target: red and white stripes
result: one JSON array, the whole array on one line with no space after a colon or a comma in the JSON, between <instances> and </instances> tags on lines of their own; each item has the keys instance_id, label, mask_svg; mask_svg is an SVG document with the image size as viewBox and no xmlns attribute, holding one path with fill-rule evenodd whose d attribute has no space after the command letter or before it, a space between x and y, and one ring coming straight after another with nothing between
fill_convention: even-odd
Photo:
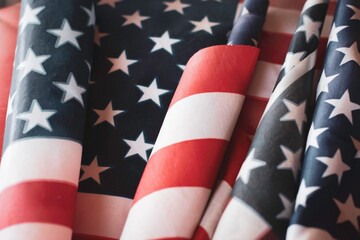
<instances>
[{"instance_id":1,"label":"red and white stripes","mask_svg":"<svg viewBox=\"0 0 360 240\"><path fill-rule=\"evenodd\" d=\"M71 239L76 194L79 175L80 162L82 151L82 146L74 141L48 138L30 138L16 141L9 145L3 155L0 171L0 239L8 240L17 239L23 239L25 235L31 239ZM36 230L41 228L41 232Z\"/></svg>"},{"instance_id":2,"label":"red and white stripes","mask_svg":"<svg viewBox=\"0 0 360 240\"><path fill-rule=\"evenodd\" d=\"M200 220L216 178L228 142L231 136L244 100L244 96L258 55L258 49L253 47L237 46L217 46L201 50L191 58L186 68L167 114L135 197L133 206L130 211L121 239L130 239L191 238Z\"/></svg>"}]
</instances>

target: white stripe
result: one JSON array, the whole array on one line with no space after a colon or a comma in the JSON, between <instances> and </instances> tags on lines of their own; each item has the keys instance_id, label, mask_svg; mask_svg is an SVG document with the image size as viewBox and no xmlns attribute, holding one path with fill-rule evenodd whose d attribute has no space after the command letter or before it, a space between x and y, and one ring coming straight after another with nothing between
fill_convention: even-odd
<instances>
[{"instance_id":1,"label":"white stripe","mask_svg":"<svg viewBox=\"0 0 360 240\"><path fill-rule=\"evenodd\" d=\"M70 228L63 226L54 224L38 223L24 223L20 224L13 225L4 229L0 230L0 239L3 240L60 240L71 240L72 235L72 231Z\"/></svg>"},{"instance_id":2,"label":"white stripe","mask_svg":"<svg viewBox=\"0 0 360 240\"><path fill-rule=\"evenodd\" d=\"M55 180L68 182L77 186L80 172L80 165L82 150L82 146L78 143L68 140L45 138L32 138L30 139L23 139L15 142L8 146L4 153L1 163L0 174L0 192L7 187L14 184L32 180Z\"/></svg>"},{"instance_id":3,"label":"white stripe","mask_svg":"<svg viewBox=\"0 0 360 240\"><path fill-rule=\"evenodd\" d=\"M248 239L259 239L266 234L270 230L270 226L268 224L256 211L249 207L246 203L241 200L237 198L232 198L224 212L220 220L214 235L213 240L221 240L225 239L229 240Z\"/></svg>"},{"instance_id":4,"label":"white stripe","mask_svg":"<svg viewBox=\"0 0 360 240\"><path fill-rule=\"evenodd\" d=\"M201 221L200 226L205 229L210 239L212 239L214 232L222 214L227 204L231 197L231 192L232 188L226 181L222 180L216 189L213 196L212 197L204 215Z\"/></svg>"},{"instance_id":5,"label":"white stripe","mask_svg":"<svg viewBox=\"0 0 360 240\"><path fill-rule=\"evenodd\" d=\"M333 16L327 15L325 18L322 32L321 33L321 37L328 37L330 33L332 24L333 22Z\"/></svg>"},{"instance_id":6,"label":"white stripe","mask_svg":"<svg viewBox=\"0 0 360 240\"><path fill-rule=\"evenodd\" d=\"M292 35L295 31L298 24L299 19L300 15L300 11L296 10L290 10L282 8L274 7L269 6L267 15L263 30L276 33L285 33L290 34Z\"/></svg>"},{"instance_id":7,"label":"white stripe","mask_svg":"<svg viewBox=\"0 0 360 240\"><path fill-rule=\"evenodd\" d=\"M303 60L292 68L282 79L276 87L271 95L271 96L263 114L262 117L263 118L267 112L282 93L291 85L315 66L316 61L316 57L317 51L314 51L308 56Z\"/></svg>"},{"instance_id":8,"label":"white stripe","mask_svg":"<svg viewBox=\"0 0 360 240\"><path fill-rule=\"evenodd\" d=\"M209 189L198 187L177 187L175 188L169 188L154 192L140 199L131 209L124 228L121 238L122 240L145 239L156 239L177 237L190 239L199 223L202 214L210 193Z\"/></svg>"},{"instance_id":9,"label":"white stripe","mask_svg":"<svg viewBox=\"0 0 360 240\"><path fill-rule=\"evenodd\" d=\"M269 98L273 90L280 71L282 66L282 65L272 63L263 61L258 61L255 71L254 75L252 78L251 83L247 92L247 95L265 98Z\"/></svg>"},{"instance_id":10,"label":"white stripe","mask_svg":"<svg viewBox=\"0 0 360 240\"><path fill-rule=\"evenodd\" d=\"M77 198L74 231L76 234L80 234L118 239L122 231L124 224L132 203L132 199L119 197L85 193L78 193Z\"/></svg>"},{"instance_id":11,"label":"white stripe","mask_svg":"<svg viewBox=\"0 0 360 240\"><path fill-rule=\"evenodd\" d=\"M236 122L245 97L241 94L217 92L211 92L192 95L178 101L168 110L158 137L155 144L152 154L156 153L160 149L170 145L184 141L198 139L222 139L227 140L231 137L234 126Z\"/></svg>"},{"instance_id":12,"label":"white stripe","mask_svg":"<svg viewBox=\"0 0 360 240\"><path fill-rule=\"evenodd\" d=\"M282 33L289 34L293 35L298 25L301 13L302 12L298 10L288 9L277 7L269 6L264 25L263 30L270 32L277 33ZM333 17L328 15L326 19L327 24L332 22ZM323 31L321 37L329 37L329 31ZM236 18L237 18L241 11L237 11ZM243 4L241 4L238 9L242 9L241 8ZM328 29L327 27L324 29Z\"/></svg>"},{"instance_id":13,"label":"white stripe","mask_svg":"<svg viewBox=\"0 0 360 240\"><path fill-rule=\"evenodd\" d=\"M286 240L320 240L318 239L325 240L334 240L334 238L327 232L321 229L302 226L300 225L294 224L289 227L287 231Z\"/></svg>"}]
</instances>

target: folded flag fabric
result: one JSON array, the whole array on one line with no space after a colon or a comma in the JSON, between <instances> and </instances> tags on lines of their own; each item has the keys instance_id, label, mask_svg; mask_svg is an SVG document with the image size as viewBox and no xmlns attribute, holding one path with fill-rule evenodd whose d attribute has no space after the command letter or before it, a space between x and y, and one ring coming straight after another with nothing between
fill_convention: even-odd
<instances>
[{"instance_id":1,"label":"folded flag fabric","mask_svg":"<svg viewBox=\"0 0 360 240\"><path fill-rule=\"evenodd\" d=\"M225 151L242 107L246 91L256 63L259 51L257 48L243 45L209 47L196 53L188 62L163 123L150 158L143 175L138 188L122 234L121 239L161 239L176 238L191 239L198 225L206 205L224 156ZM256 41L261 29L262 24L259 24L260 28L247 31L236 29L232 31L229 41L233 44ZM253 1L262 7L255 19L264 22L268 1ZM243 28L242 19L250 20L252 16L251 11L246 17L240 18L235 26ZM242 31L246 32L246 37L242 36ZM250 5L246 5L252 10ZM140 226L141 231L137 231Z\"/></svg>"},{"instance_id":2,"label":"folded flag fabric","mask_svg":"<svg viewBox=\"0 0 360 240\"><path fill-rule=\"evenodd\" d=\"M150 1L136 0L116 1L97 1L95 7L96 19L94 51L94 59L92 63L92 72L88 94L88 107L86 117L84 143L81 172L77 201L74 230L76 239L92 238L119 239L136 190L171 100L185 66L191 56L200 49L213 45L226 43L226 35L232 26L238 2L234 0L212 1L190 0L154 0Z\"/></svg>"},{"instance_id":3,"label":"folded flag fabric","mask_svg":"<svg viewBox=\"0 0 360 240\"><path fill-rule=\"evenodd\" d=\"M360 146L359 142L360 136L359 116L360 110L359 82L358 77L360 73L360 61L359 44L360 38L358 32L360 25L360 1L348 0L343 0L338 3L328 43L323 72L317 90L317 99L315 111L307 141L300 187L295 204L295 212L291 219L291 224L287 232L286 239L359 239L360 193L358 185L360 179L359 156Z\"/></svg>"},{"instance_id":4,"label":"folded flag fabric","mask_svg":"<svg viewBox=\"0 0 360 240\"><path fill-rule=\"evenodd\" d=\"M82 148L81 144L83 136L86 103L85 99L87 84L90 73L88 63L92 61L92 46L94 15L92 11L92 1L84 0L73 2L67 2L65 8L62 0L46 1L27 0L22 2L21 17L19 23L18 41L8 108L7 113L7 119L0 173L0 239L8 240L19 239L71 239Z\"/></svg>"},{"instance_id":5,"label":"folded flag fabric","mask_svg":"<svg viewBox=\"0 0 360 240\"><path fill-rule=\"evenodd\" d=\"M261 239L284 238L292 211L298 185L299 174L301 167L301 157L304 149L308 126L308 119L311 113L311 97L317 51L320 35L328 6L327 1L307 0L300 16L300 21L292 40L276 85L265 110L254 137L248 154L242 166L232 193L233 197L224 212L214 235L214 239Z\"/></svg>"},{"instance_id":6,"label":"folded flag fabric","mask_svg":"<svg viewBox=\"0 0 360 240\"><path fill-rule=\"evenodd\" d=\"M200 224L195 233L192 239L211 239L221 215L230 197L230 193L237 174L250 146L251 140L247 134L253 134L252 132L246 129L246 122L251 120L251 114L246 110L251 107L253 101L249 100L245 100L242 108L246 111L241 111L241 114L237 122L233 133L221 167L222 171L219 174L219 180L201 220ZM229 45L238 45L242 44L247 45L257 45L264 22L269 3L268 1L260 0L255 1L245 1L239 16L230 34L228 42Z\"/></svg>"}]
</instances>

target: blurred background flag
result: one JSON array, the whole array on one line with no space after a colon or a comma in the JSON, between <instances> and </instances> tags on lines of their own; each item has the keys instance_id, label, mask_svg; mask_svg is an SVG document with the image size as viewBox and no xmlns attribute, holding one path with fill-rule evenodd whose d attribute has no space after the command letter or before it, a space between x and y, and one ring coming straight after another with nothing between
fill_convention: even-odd
<instances>
[{"instance_id":1,"label":"blurred background flag","mask_svg":"<svg viewBox=\"0 0 360 240\"><path fill-rule=\"evenodd\" d=\"M24 0L22 4L18 35L17 48L7 113L7 119L0 173L0 239L8 240L19 239L71 239L75 208L76 195L79 176L85 115L87 85L90 73L86 63L92 61L92 46L94 13L81 10L93 8L92 1L86 0L68 3L64 8L63 1L55 0L46 2L42 1Z\"/></svg>"},{"instance_id":2,"label":"blurred background flag","mask_svg":"<svg viewBox=\"0 0 360 240\"><path fill-rule=\"evenodd\" d=\"M297 190L299 173L301 169L301 160L308 128L308 119L311 113L312 90L317 52L320 36L328 5L327 1L310 0L306 1L301 14L299 23L292 40L277 82L258 127L247 156L240 170L237 181L232 192L233 196L224 212L214 235L214 239L224 239L235 238L239 239L260 238L284 238L291 214Z\"/></svg>"},{"instance_id":3,"label":"blurred background flag","mask_svg":"<svg viewBox=\"0 0 360 240\"><path fill-rule=\"evenodd\" d=\"M287 232L286 239L360 239L359 219L360 213L360 191L357 184L360 180L360 173L359 156L360 146L359 142L360 136L360 96L357 90L360 86L358 79L360 72L360 61L359 44L360 38L358 30L360 26L360 1L348 0L343 0L338 3L328 43L323 72L317 90L317 100L309 134L307 140L303 171L301 177L301 182L295 205L295 212L291 219L291 224Z\"/></svg>"}]
</instances>

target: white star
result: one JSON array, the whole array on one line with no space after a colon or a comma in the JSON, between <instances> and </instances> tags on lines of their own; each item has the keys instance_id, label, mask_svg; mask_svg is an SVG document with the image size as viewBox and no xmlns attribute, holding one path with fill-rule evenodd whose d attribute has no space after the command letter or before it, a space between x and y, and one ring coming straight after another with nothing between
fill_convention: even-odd
<instances>
[{"instance_id":1,"label":"white star","mask_svg":"<svg viewBox=\"0 0 360 240\"><path fill-rule=\"evenodd\" d=\"M26 3L24 12L19 22L20 31L20 35L23 32L26 27L27 26L31 24L36 25L41 25L41 23L37 15L46 8L45 7L45 6L38 7L33 9L33 7L32 9L28 3L27 5Z\"/></svg>"},{"instance_id":2,"label":"white star","mask_svg":"<svg viewBox=\"0 0 360 240\"><path fill-rule=\"evenodd\" d=\"M23 61L18 65L17 70L21 70L20 80L21 80L28 74L33 71L43 75L46 75L46 72L42 64L48 59L50 58L50 55L38 55L40 56L35 55L35 54L31 48L28 49L30 50L28 50L24 61Z\"/></svg>"},{"instance_id":3,"label":"white star","mask_svg":"<svg viewBox=\"0 0 360 240\"><path fill-rule=\"evenodd\" d=\"M302 148L298 149L296 152L290 151L292 150L283 145L280 146L282 152L285 157L285 159L282 163L277 166L277 169L287 169L291 170L294 176L295 180L296 180L301 166L300 159L302 152Z\"/></svg>"},{"instance_id":4,"label":"white star","mask_svg":"<svg viewBox=\"0 0 360 240\"><path fill-rule=\"evenodd\" d=\"M354 158L360 158L360 141L352 137L351 138L355 148L357 151Z\"/></svg>"},{"instance_id":5,"label":"white star","mask_svg":"<svg viewBox=\"0 0 360 240\"><path fill-rule=\"evenodd\" d=\"M178 67L182 70L184 70L186 66L186 65L177 64Z\"/></svg>"},{"instance_id":6,"label":"white star","mask_svg":"<svg viewBox=\"0 0 360 240\"><path fill-rule=\"evenodd\" d=\"M151 100L155 103L160 107L161 107L160 99L160 95L162 95L170 91L168 90L158 88L156 79L154 79L151 84L147 87L138 85L137 86L143 93L143 94L138 102L142 102L147 100Z\"/></svg>"},{"instance_id":7,"label":"white star","mask_svg":"<svg viewBox=\"0 0 360 240\"><path fill-rule=\"evenodd\" d=\"M335 49L335 50L343 53L344 55L344 56L340 64L340 66L348 62L353 61L360 65L360 55L358 49L357 43L355 42L349 47L343 47Z\"/></svg>"},{"instance_id":8,"label":"white star","mask_svg":"<svg viewBox=\"0 0 360 240\"><path fill-rule=\"evenodd\" d=\"M189 4L183 4L180 0L176 0L172 2L164 2L165 5L167 5L166 10L165 8L164 12L175 11L176 11L181 14L184 14L183 9L188 7L191 5Z\"/></svg>"},{"instance_id":9,"label":"white star","mask_svg":"<svg viewBox=\"0 0 360 240\"><path fill-rule=\"evenodd\" d=\"M151 149L153 148L153 144L146 143L144 138L144 134L142 131L139 136L138 136L136 140L133 140L123 139L126 143L126 144L130 146L130 148L125 157L128 157L137 154L141 157L146 161L147 161L147 150Z\"/></svg>"},{"instance_id":10,"label":"white star","mask_svg":"<svg viewBox=\"0 0 360 240\"><path fill-rule=\"evenodd\" d=\"M50 33L57 37L56 43L55 44L55 48L57 48L67 43L71 44L72 45L76 48L80 50L80 47L77 38L84 34L83 33L79 31L73 30L72 29L67 19L64 19L62 25L60 29L50 29L46 31Z\"/></svg>"},{"instance_id":11,"label":"white star","mask_svg":"<svg viewBox=\"0 0 360 240\"><path fill-rule=\"evenodd\" d=\"M181 41L180 39L170 38L168 31L167 31L160 37L150 37L150 38L154 43L155 41L155 45L152 49L151 52L157 51L158 50L163 49L170 53L171 54L173 54L172 49L172 45L176 43Z\"/></svg>"},{"instance_id":12,"label":"white star","mask_svg":"<svg viewBox=\"0 0 360 240\"><path fill-rule=\"evenodd\" d=\"M111 69L110 68L109 73L119 70L120 70L128 75L129 75L129 65L133 64L139 61L136 60L128 59L126 53L125 49L117 58L108 58L108 59L113 65Z\"/></svg>"},{"instance_id":13,"label":"white star","mask_svg":"<svg viewBox=\"0 0 360 240\"><path fill-rule=\"evenodd\" d=\"M325 71L325 69L322 73L321 77L318 84L317 91L317 98L323 92L329 93L329 89L328 86L330 82L336 78L339 74L332 75L330 76L326 76Z\"/></svg>"},{"instance_id":14,"label":"white star","mask_svg":"<svg viewBox=\"0 0 360 240\"><path fill-rule=\"evenodd\" d=\"M348 27L349 26L338 26L337 28L335 22L332 26L328 39L328 46L330 42L337 42L339 41L338 37L338 33L344 29Z\"/></svg>"},{"instance_id":15,"label":"white star","mask_svg":"<svg viewBox=\"0 0 360 240\"><path fill-rule=\"evenodd\" d=\"M116 6L116 3L120 2L122 0L100 0L98 3L98 5L108 5L112 7L113 8L117 7Z\"/></svg>"},{"instance_id":16,"label":"white star","mask_svg":"<svg viewBox=\"0 0 360 240\"><path fill-rule=\"evenodd\" d=\"M301 206L306 207L306 203L309 196L310 195L315 191L321 188L319 187L314 186L312 187L306 187L305 179L302 180L299 190L298 191L298 192L295 205L295 209L297 209L297 207L301 205Z\"/></svg>"},{"instance_id":17,"label":"white star","mask_svg":"<svg viewBox=\"0 0 360 240\"><path fill-rule=\"evenodd\" d=\"M340 214L337 220L337 223L340 223L348 221L359 231L358 218L360 215L360 208L356 207L352 197L351 194L350 194L347 200L346 200L344 204L336 199L333 200L337 203L336 204L340 211Z\"/></svg>"},{"instance_id":18,"label":"white star","mask_svg":"<svg viewBox=\"0 0 360 240\"><path fill-rule=\"evenodd\" d=\"M303 17L303 24L296 29L296 32L305 32L306 42L309 42L312 37L313 36L315 36L317 38L319 38L320 31L319 30L322 24L321 22L316 22L312 20L309 16L305 15Z\"/></svg>"},{"instance_id":19,"label":"white star","mask_svg":"<svg viewBox=\"0 0 360 240\"><path fill-rule=\"evenodd\" d=\"M284 207L284 210L277 215L276 218L277 219L289 219L291 216L293 212L294 206L294 202L292 202L284 195L280 193L279 196L282 203Z\"/></svg>"},{"instance_id":20,"label":"white star","mask_svg":"<svg viewBox=\"0 0 360 240\"><path fill-rule=\"evenodd\" d=\"M99 31L99 27L97 26L95 27L94 36L94 42L99 46L101 46L101 38L106 36L110 34L106 33L104 33Z\"/></svg>"},{"instance_id":21,"label":"white star","mask_svg":"<svg viewBox=\"0 0 360 240\"><path fill-rule=\"evenodd\" d=\"M210 22L207 16L200 21L191 21L190 20L191 24L195 25L195 28L191 31L194 32L200 31L202 30L207 32L211 34L212 34L212 30L211 28L220 24L221 23L214 22Z\"/></svg>"},{"instance_id":22,"label":"white star","mask_svg":"<svg viewBox=\"0 0 360 240\"><path fill-rule=\"evenodd\" d=\"M282 100L289 111L283 116L280 119L280 121L294 121L300 133L301 134L302 134L303 126L307 121L307 117L305 112L306 106L306 100L305 100L299 104L297 104L293 102L286 99Z\"/></svg>"},{"instance_id":23,"label":"white star","mask_svg":"<svg viewBox=\"0 0 360 240\"><path fill-rule=\"evenodd\" d=\"M84 172L81 177L79 181L83 181L89 178L91 178L97 182L99 184L101 184L100 179L100 173L110 168L111 167L101 167L98 165L98 161L96 155L95 157L91 163L89 164L91 165L82 165L81 168Z\"/></svg>"},{"instance_id":24,"label":"white star","mask_svg":"<svg viewBox=\"0 0 360 240\"><path fill-rule=\"evenodd\" d=\"M353 102L351 102L350 97L348 90L346 90L340 99L330 99L325 101L325 102L330 104L335 107L334 108L331 113L329 117L329 119L341 114L345 115L352 125L353 122L352 113L352 111L358 110L360 109L360 105Z\"/></svg>"},{"instance_id":25,"label":"white star","mask_svg":"<svg viewBox=\"0 0 360 240\"><path fill-rule=\"evenodd\" d=\"M150 18L147 16L141 16L138 10L131 15L122 15L126 20L123 24L122 26L124 26L128 25L133 24L142 29L142 24L141 22Z\"/></svg>"},{"instance_id":26,"label":"white star","mask_svg":"<svg viewBox=\"0 0 360 240\"><path fill-rule=\"evenodd\" d=\"M360 9L357 8L351 5L346 5L346 6L354 11L354 15L349 19L360 20Z\"/></svg>"},{"instance_id":27,"label":"white star","mask_svg":"<svg viewBox=\"0 0 360 240\"><path fill-rule=\"evenodd\" d=\"M322 176L322 178L332 175L337 175L338 180L339 184L340 184L342 176L344 172L350 170L350 167L343 162L340 150L338 148L333 157L325 157L327 156L316 157L316 159L325 164L327 167L325 171Z\"/></svg>"},{"instance_id":28,"label":"white star","mask_svg":"<svg viewBox=\"0 0 360 240\"><path fill-rule=\"evenodd\" d=\"M91 26L95 25L95 9L93 4L92 7L90 10L84 7L81 7L86 13L88 16L89 17L87 25L88 27Z\"/></svg>"},{"instance_id":29,"label":"white star","mask_svg":"<svg viewBox=\"0 0 360 240\"><path fill-rule=\"evenodd\" d=\"M103 122L107 122L114 127L115 127L114 117L119 114L125 111L121 110L114 110L112 105L112 101L110 101L106 107L106 108L102 110L98 109L93 109L96 113L98 116L98 118L94 124L94 126Z\"/></svg>"},{"instance_id":30,"label":"white star","mask_svg":"<svg viewBox=\"0 0 360 240\"><path fill-rule=\"evenodd\" d=\"M37 126L41 127L47 130L52 131L52 128L48 120L48 118L49 118L54 115L57 111L48 109L47 110L43 110L38 102L34 99L32 103L28 112L24 112L17 115L16 118L19 119L26 121L23 131L24 134L28 132Z\"/></svg>"},{"instance_id":31,"label":"white star","mask_svg":"<svg viewBox=\"0 0 360 240\"><path fill-rule=\"evenodd\" d=\"M267 163L261 160L255 159L255 148L253 148L248 155L245 160L240 170L239 175L239 176L246 185L249 181L251 173L254 169L265 166L266 164Z\"/></svg>"},{"instance_id":32,"label":"white star","mask_svg":"<svg viewBox=\"0 0 360 240\"><path fill-rule=\"evenodd\" d=\"M314 148L319 148L318 141L317 142L317 137L327 130L329 128L319 128L315 129L314 124L312 124L309 131L308 136L306 143L306 150L311 146L316 147Z\"/></svg>"},{"instance_id":33,"label":"white star","mask_svg":"<svg viewBox=\"0 0 360 240\"><path fill-rule=\"evenodd\" d=\"M300 59L304 56L305 52L299 52L295 53L289 52L287 54L282 68L286 69L285 70L285 73L288 73L293 67L299 63L300 63Z\"/></svg>"},{"instance_id":34,"label":"white star","mask_svg":"<svg viewBox=\"0 0 360 240\"><path fill-rule=\"evenodd\" d=\"M242 9L241 8L241 12L240 16L244 16L249 14L249 11L244 5Z\"/></svg>"},{"instance_id":35,"label":"white star","mask_svg":"<svg viewBox=\"0 0 360 240\"><path fill-rule=\"evenodd\" d=\"M63 91L63 94L61 102L64 103L72 99L74 99L77 101L84 107L84 105L82 95L85 91L86 93L86 89L78 85L75 78L71 72L69 75L66 83L60 82L53 82L54 86L55 85Z\"/></svg>"}]
</instances>

